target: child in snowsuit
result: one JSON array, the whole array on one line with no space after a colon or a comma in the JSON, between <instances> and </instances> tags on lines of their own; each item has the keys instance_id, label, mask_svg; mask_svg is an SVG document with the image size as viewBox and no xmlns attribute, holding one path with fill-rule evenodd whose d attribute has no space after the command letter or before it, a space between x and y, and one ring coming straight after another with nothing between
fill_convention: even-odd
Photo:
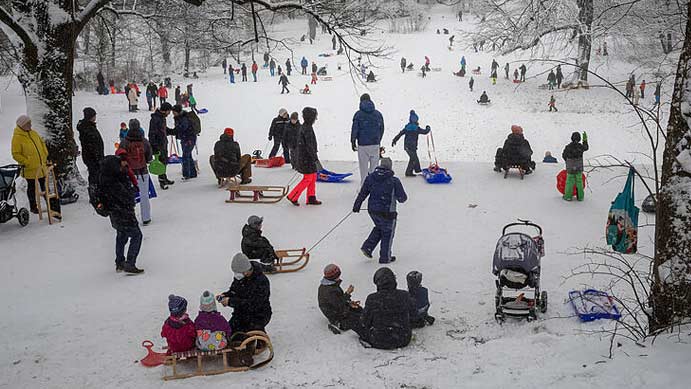
<instances>
[{"instance_id":1,"label":"child in snowsuit","mask_svg":"<svg viewBox=\"0 0 691 389\"><path fill-rule=\"evenodd\" d=\"M308 84L305 84L305 86L301 91L302 94L310 94L311 92L309 87Z\"/></svg>"},{"instance_id":2,"label":"child in snowsuit","mask_svg":"<svg viewBox=\"0 0 691 389\"><path fill-rule=\"evenodd\" d=\"M427 135L431 130L430 126L426 126L425 129L420 128L418 123L419 119L414 110L410 110L409 122L395 137L392 142L392 147L394 147L400 138L405 135L404 148L409 157L409 162L407 166L405 174L408 177L412 177L416 175L413 173L421 173L421 169L419 159L417 155L418 139L419 135Z\"/></svg>"},{"instance_id":3,"label":"child in snowsuit","mask_svg":"<svg viewBox=\"0 0 691 389\"><path fill-rule=\"evenodd\" d=\"M550 100L548 104L549 108L549 112L552 112L554 109L554 112L558 112L558 110L556 107L556 101L553 95L551 95Z\"/></svg>"},{"instance_id":4,"label":"child in snowsuit","mask_svg":"<svg viewBox=\"0 0 691 389\"><path fill-rule=\"evenodd\" d=\"M421 285L422 279L422 274L417 271L412 271L407 274L407 279L408 291L412 300L413 300L416 310L416 314L410 318L411 328L423 328L426 324L431 325L435 322L435 318L429 315L428 312L430 305L427 288L426 288Z\"/></svg>"},{"instance_id":5,"label":"child in snowsuit","mask_svg":"<svg viewBox=\"0 0 691 389\"><path fill-rule=\"evenodd\" d=\"M120 125L119 133L119 137L120 143L122 143L126 137L128 132L127 124L125 122L121 122Z\"/></svg>"},{"instance_id":6,"label":"child in snowsuit","mask_svg":"<svg viewBox=\"0 0 691 389\"><path fill-rule=\"evenodd\" d=\"M362 312L359 302L351 300L351 296L355 288L351 284L344 292L341 286L341 270L336 264L329 264L324 268L323 275L318 291L318 304L319 308L329 322L328 327L335 334L339 334L343 331L351 330L359 331Z\"/></svg>"},{"instance_id":7,"label":"child in snowsuit","mask_svg":"<svg viewBox=\"0 0 691 389\"><path fill-rule=\"evenodd\" d=\"M175 352L183 352L195 348L196 334L194 323L189 318L186 312L187 308L187 301L182 297L171 294L168 298L168 305L170 313L169 318L165 321L161 332L161 336L166 339L168 345L167 354L171 354Z\"/></svg>"},{"instance_id":8,"label":"child in snowsuit","mask_svg":"<svg viewBox=\"0 0 691 389\"><path fill-rule=\"evenodd\" d=\"M483 91L481 95L479 100L476 101L480 104L487 104L491 102L491 100L489 99L487 94L486 91Z\"/></svg>"},{"instance_id":9,"label":"child in snowsuit","mask_svg":"<svg viewBox=\"0 0 691 389\"><path fill-rule=\"evenodd\" d=\"M196 347L201 350L206 351L220 350L226 347L231 336L231 329L228 322L217 310L215 296L208 291L205 291L200 298L200 310L194 322L194 326L196 330Z\"/></svg>"},{"instance_id":10,"label":"child in snowsuit","mask_svg":"<svg viewBox=\"0 0 691 389\"><path fill-rule=\"evenodd\" d=\"M242 237L241 246L242 252L249 258L258 260L264 265L263 272L272 272L276 270L273 265L278 258L273 247L267 238L262 235L262 230L263 218L253 215L248 218L247 224L242 228Z\"/></svg>"},{"instance_id":11,"label":"child in snowsuit","mask_svg":"<svg viewBox=\"0 0 691 389\"><path fill-rule=\"evenodd\" d=\"M557 159L553 156L552 155L550 151L546 151L543 159L543 163L558 163Z\"/></svg>"},{"instance_id":12,"label":"child in snowsuit","mask_svg":"<svg viewBox=\"0 0 691 389\"><path fill-rule=\"evenodd\" d=\"M572 142L566 146L561 157L565 160L566 165L567 175L566 185L563 198L568 201L571 201L573 196L573 187L576 186L577 190L577 200L582 202L584 198L583 181L582 177L583 169L583 153L589 149L587 138L587 134L584 130L582 138L583 142L581 144L581 135L577 132L573 132L571 136Z\"/></svg>"}]
</instances>

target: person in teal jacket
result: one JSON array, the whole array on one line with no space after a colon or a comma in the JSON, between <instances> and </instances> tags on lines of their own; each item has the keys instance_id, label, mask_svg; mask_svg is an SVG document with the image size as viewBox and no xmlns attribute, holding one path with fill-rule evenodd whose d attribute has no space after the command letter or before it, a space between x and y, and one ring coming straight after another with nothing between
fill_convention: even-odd
<instances>
[{"instance_id":1,"label":"person in teal jacket","mask_svg":"<svg viewBox=\"0 0 691 389\"><path fill-rule=\"evenodd\" d=\"M395 137L392 142L392 147L395 146L400 137L405 136L404 144L404 148L409 157L409 162L406 169L405 175L409 177L415 176L415 173L421 173L421 168L419 159L417 155L418 140L418 136L428 134L431 130L429 125L422 129L418 123L419 119L414 110L410 110L409 122Z\"/></svg>"}]
</instances>

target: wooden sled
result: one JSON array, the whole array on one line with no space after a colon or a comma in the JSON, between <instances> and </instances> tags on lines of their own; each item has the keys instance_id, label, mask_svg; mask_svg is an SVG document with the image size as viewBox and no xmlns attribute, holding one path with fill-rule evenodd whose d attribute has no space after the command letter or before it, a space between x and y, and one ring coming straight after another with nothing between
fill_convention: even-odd
<instances>
[{"instance_id":1,"label":"wooden sled","mask_svg":"<svg viewBox=\"0 0 691 389\"><path fill-rule=\"evenodd\" d=\"M205 376L221 374L231 372L241 372L259 368L267 364L273 359L274 353L272 344L267 334L261 331L251 331L245 334L247 338L240 342L231 341L229 346L223 350L207 351L196 350L174 353L166 357L164 362L166 373L168 368L172 370L171 374L164 374L163 379L167 380L181 379L198 376ZM204 362L214 358L216 366L208 367L212 363L207 363L206 369ZM189 366L192 361L196 361L196 368L191 372ZM255 359L259 359L258 363Z\"/></svg>"},{"instance_id":2,"label":"wooden sled","mask_svg":"<svg viewBox=\"0 0 691 389\"><path fill-rule=\"evenodd\" d=\"M283 199L288 194L289 187L279 186L263 186L241 185L230 185L227 189L230 193L228 200L225 200L226 203L276 203ZM245 194L252 191L252 195Z\"/></svg>"},{"instance_id":3,"label":"wooden sled","mask_svg":"<svg viewBox=\"0 0 691 389\"><path fill-rule=\"evenodd\" d=\"M321 81L332 81L333 79L333 77L331 76L320 76L319 79Z\"/></svg>"},{"instance_id":4,"label":"wooden sled","mask_svg":"<svg viewBox=\"0 0 691 389\"><path fill-rule=\"evenodd\" d=\"M51 208L50 200L55 199L60 200L59 193L57 187L57 179L55 175L53 165L49 164L49 165L41 167L45 181L44 189L41 189L38 178L35 179L35 199L38 212L39 221L42 221L44 211L47 215L49 224L52 225L55 219L59 221L62 220L62 215ZM41 204L41 200L42 198L45 202L46 209L43 211Z\"/></svg>"},{"instance_id":5,"label":"wooden sled","mask_svg":"<svg viewBox=\"0 0 691 389\"><path fill-rule=\"evenodd\" d=\"M296 272L306 267L309 261L310 255L304 247L300 249L296 249L276 250L275 252L278 257L278 261L274 265L276 269L275 273L285 273Z\"/></svg>"},{"instance_id":6,"label":"wooden sled","mask_svg":"<svg viewBox=\"0 0 691 389\"><path fill-rule=\"evenodd\" d=\"M504 169L504 179L506 179L511 169L515 169L518 170L521 180L523 180L525 175L525 170L519 165L510 165L509 167Z\"/></svg>"}]
</instances>

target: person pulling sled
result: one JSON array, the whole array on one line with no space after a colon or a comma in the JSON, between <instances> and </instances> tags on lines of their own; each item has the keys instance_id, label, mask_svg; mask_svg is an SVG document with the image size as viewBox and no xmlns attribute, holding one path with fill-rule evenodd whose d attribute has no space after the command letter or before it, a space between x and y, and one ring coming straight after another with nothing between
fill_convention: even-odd
<instances>
[{"instance_id":1,"label":"person pulling sled","mask_svg":"<svg viewBox=\"0 0 691 389\"><path fill-rule=\"evenodd\" d=\"M419 159L417 153L419 135L427 135L431 130L429 125L422 129L419 125L419 120L418 116L414 110L410 110L409 123L393 138L392 145L393 148L402 136L405 136L404 145L404 149L410 158L406 169L405 176L412 177L422 172Z\"/></svg>"}]
</instances>

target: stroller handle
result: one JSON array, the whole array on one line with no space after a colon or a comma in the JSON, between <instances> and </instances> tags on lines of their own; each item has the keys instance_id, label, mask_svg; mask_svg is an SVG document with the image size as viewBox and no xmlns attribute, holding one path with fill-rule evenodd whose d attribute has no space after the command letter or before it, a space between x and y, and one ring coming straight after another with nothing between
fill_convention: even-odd
<instances>
[{"instance_id":1,"label":"stroller handle","mask_svg":"<svg viewBox=\"0 0 691 389\"><path fill-rule=\"evenodd\" d=\"M516 222L510 223L504 226L502 231L502 235L505 235L507 230L508 229L514 226L530 226L536 228L538 231L540 236L541 236L543 232L542 228L538 225L534 223L533 223L529 220L518 219L518 222Z\"/></svg>"},{"instance_id":2,"label":"stroller handle","mask_svg":"<svg viewBox=\"0 0 691 389\"><path fill-rule=\"evenodd\" d=\"M16 164L7 164L9 165L0 166L0 169L18 169L23 167L22 165Z\"/></svg>"}]
</instances>

